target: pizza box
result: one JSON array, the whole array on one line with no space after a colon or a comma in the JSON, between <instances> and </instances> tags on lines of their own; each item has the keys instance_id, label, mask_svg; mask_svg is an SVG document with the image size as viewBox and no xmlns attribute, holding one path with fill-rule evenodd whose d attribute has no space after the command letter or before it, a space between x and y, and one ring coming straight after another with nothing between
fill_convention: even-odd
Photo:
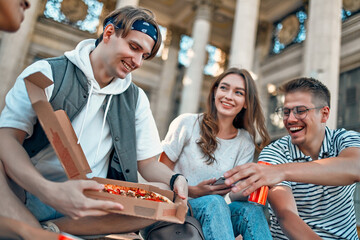
<instances>
[{"instance_id":1,"label":"pizza box","mask_svg":"<svg viewBox=\"0 0 360 240\"><path fill-rule=\"evenodd\" d=\"M88 179L86 174L92 172L84 154L81 147L77 142L77 137L69 119L65 111L61 110L54 111L45 94L44 89L54 83L39 71L30 75L24 79L28 94L34 110L45 133L64 168L69 179ZM155 192L164 195L175 203L165 203L133 198L119 195L114 195L109 193L89 190L85 190L84 194L90 198L114 201L124 205L124 210L111 210L115 213L149 219L178 223L184 223L187 207L186 202L178 197L174 197L174 192L167 190L161 189L152 185L135 183L103 178L91 178L102 184L113 184L128 187L136 187Z\"/></svg>"}]
</instances>

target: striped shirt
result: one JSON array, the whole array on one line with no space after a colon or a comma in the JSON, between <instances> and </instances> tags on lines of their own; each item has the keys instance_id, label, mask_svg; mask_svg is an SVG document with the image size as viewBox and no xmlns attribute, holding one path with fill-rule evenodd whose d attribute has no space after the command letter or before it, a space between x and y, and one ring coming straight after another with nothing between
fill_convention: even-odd
<instances>
[{"instance_id":1,"label":"striped shirt","mask_svg":"<svg viewBox=\"0 0 360 240\"><path fill-rule=\"evenodd\" d=\"M299 215L303 221L311 227L315 233L324 239L359 239L356 230L356 221L354 207L353 195L355 188L355 184L344 186L328 186L300 183L285 181L277 185L287 186L291 188L297 207ZM259 157L259 161L264 161L273 164L279 164L295 162L307 162L312 161L311 156L306 156L301 152L297 146L292 144L290 136L285 136L264 148ZM318 159L338 156L341 151L349 147L360 147L360 133L343 129L332 130L326 127L325 134ZM271 228L271 232L274 239L288 239L282 231L273 210L269 207Z\"/></svg>"}]
</instances>

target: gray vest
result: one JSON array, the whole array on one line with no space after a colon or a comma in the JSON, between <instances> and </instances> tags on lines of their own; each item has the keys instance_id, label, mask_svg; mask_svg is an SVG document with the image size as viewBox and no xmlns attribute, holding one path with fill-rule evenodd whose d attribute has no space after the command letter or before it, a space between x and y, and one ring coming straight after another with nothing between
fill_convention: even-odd
<instances>
[{"instance_id":1,"label":"gray vest","mask_svg":"<svg viewBox=\"0 0 360 240\"><path fill-rule=\"evenodd\" d=\"M106 120L109 125L114 146L114 150L111 155L108 172L108 178L123 180L134 182L138 182L137 173L136 140L135 121L135 112L139 90L137 86L132 83L125 92L113 96L109 108ZM64 56L46 59L50 63L52 70L54 82L54 88L50 102L55 111L61 109L65 110L71 121L76 117L86 104L88 96L88 88L87 79L81 70ZM43 130L38 121L34 127L34 133L30 138L25 140L23 145L30 157L34 156L45 147L48 146L49 142ZM103 104L104 112L109 97L108 95Z\"/></svg>"}]
</instances>

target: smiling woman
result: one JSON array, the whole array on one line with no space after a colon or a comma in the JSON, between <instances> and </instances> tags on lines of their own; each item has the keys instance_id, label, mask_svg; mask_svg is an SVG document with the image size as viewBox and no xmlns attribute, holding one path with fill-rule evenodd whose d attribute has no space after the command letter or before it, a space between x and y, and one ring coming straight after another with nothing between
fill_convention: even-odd
<instances>
[{"instance_id":1,"label":"smiling woman","mask_svg":"<svg viewBox=\"0 0 360 240\"><path fill-rule=\"evenodd\" d=\"M235 195L230 192L230 197L233 202L229 206L222 197L231 191L231 186L216 181L223 173L237 166L253 161L255 149L259 150L268 143L269 137L265 128L264 119L259 102L258 95L255 83L248 71L244 69L230 68L217 77L214 81L209 91L207 103L207 112L200 114L182 114L173 121L165 138L162 143L164 152L159 160L176 172L184 175L189 180L189 196L193 198L188 201L193 208L194 216L200 221L206 239L235 239L239 239L241 234L244 239L272 239L261 207L250 203L240 194ZM262 139L260 147L255 142L255 135L257 131ZM243 218L245 211L247 219Z\"/></svg>"}]
</instances>

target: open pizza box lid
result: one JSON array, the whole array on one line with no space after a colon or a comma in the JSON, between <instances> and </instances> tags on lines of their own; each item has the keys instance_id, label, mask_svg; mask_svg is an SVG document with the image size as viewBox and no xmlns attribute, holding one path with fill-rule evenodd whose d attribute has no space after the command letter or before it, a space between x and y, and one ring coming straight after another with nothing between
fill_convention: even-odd
<instances>
[{"instance_id":1,"label":"open pizza box lid","mask_svg":"<svg viewBox=\"0 0 360 240\"><path fill-rule=\"evenodd\" d=\"M54 111L45 94L44 89L54 83L39 71L30 75L24 79L28 94L34 110L45 133L63 166L69 179L88 179L86 174L92 172L81 147L77 142L77 137L69 119L65 111L61 110ZM176 196L174 200L174 192L162 189L151 185L101 178L94 178L92 179L102 184L113 184L121 186L142 188L142 189L155 192L165 196L174 201L175 204L151 201L123 196L110 194L106 192L101 192L89 190L84 191L84 194L89 197L95 199L109 200L121 203L124 207L123 211L114 210L116 213L144 218L177 223L184 223L187 208L186 203Z\"/></svg>"}]
</instances>

